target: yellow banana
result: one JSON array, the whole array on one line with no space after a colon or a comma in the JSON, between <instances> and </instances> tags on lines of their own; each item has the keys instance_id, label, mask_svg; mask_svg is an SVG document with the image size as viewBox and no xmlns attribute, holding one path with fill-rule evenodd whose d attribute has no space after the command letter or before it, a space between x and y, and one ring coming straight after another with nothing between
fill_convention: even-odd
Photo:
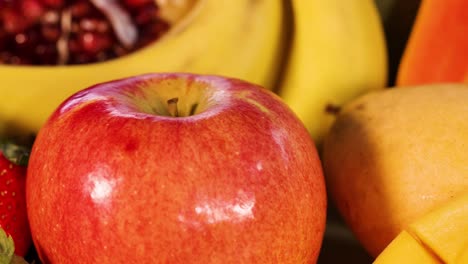
<instances>
[{"instance_id":1,"label":"yellow banana","mask_svg":"<svg viewBox=\"0 0 468 264\"><path fill-rule=\"evenodd\" d=\"M284 78L279 86L279 94L305 124L316 143L320 142L334 120L333 112L338 110L342 104L359 95L371 90L385 88L387 79L387 55L384 35L378 11L373 0L291 0L295 27L293 33L290 56L285 72Z\"/></svg>"},{"instance_id":2,"label":"yellow banana","mask_svg":"<svg viewBox=\"0 0 468 264\"><path fill-rule=\"evenodd\" d=\"M244 79L268 88L272 87L276 80L283 41L283 9L281 0L198 0L187 15L182 19L163 37L155 43L143 49L118 59L105 62L85 65L61 66L22 66L0 65L0 122L3 122L3 130L16 128L15 133L24 133L37 132L47 118L58 105L74 92L100 82L150 72L188 72L224 75Z\"/></svg>"},{"instance_id":3,"label":"yellow banana","mask_svg":"<svg viewBox=\"0 0 468 264\"><path fill-rule=\"evenodd\" d=\"M449 201L445 204L427 214L416 221L398 235L375 260L374 264L397 263L419 263L423 264L436 263L467 263L468 258L468 191Z\"/></svg>"}]
</instances>

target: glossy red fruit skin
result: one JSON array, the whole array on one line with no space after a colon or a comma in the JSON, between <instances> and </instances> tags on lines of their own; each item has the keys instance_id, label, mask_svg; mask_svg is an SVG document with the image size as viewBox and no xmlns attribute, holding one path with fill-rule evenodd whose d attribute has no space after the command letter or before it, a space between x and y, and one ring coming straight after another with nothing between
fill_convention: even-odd
<instances>
[{"instance_id":1,"label":"glossy red fruit skin","mask_svg":"<svg viewBox=\"0 0 468 264\"><path fill-rule=\"evenodd\" d=\"M84 263L312 263L317 260L325 228L326 202L325 186L320 162L314 145L307 131L298 119L278 97L266 89L235 79L185 74L150 74L95 86L76 94L58 108L38 134L30 158L27 186L27 199L33 239L41 259L47 263L71 263L74 259ZM209 98L210 106L202 112L191 116L177 118L141 112L134 102L144 100L146 106L156 99L143 92L139 87L157 87L160 82L171 82L176 78L186 78L186 84L206 83L210 91L201 92L200 98ZM191 86L187 91L192 91L198 86Z\"/></svg>"},{"instance_id":2,"label":"glossy red fruit skin","mask_svg":"<svg viewBox=\"0 0 468 264\"><path fill-rule=\"evenodd\" d=\"M15 254L21 256L25 256L32 244L30 230L26 210L25 191L26 167L14 164L4 157L3 153L0 151L0 226L5 230L7 234L11 235L14 241L15 247Z\"/></svg>"}]
</instances>

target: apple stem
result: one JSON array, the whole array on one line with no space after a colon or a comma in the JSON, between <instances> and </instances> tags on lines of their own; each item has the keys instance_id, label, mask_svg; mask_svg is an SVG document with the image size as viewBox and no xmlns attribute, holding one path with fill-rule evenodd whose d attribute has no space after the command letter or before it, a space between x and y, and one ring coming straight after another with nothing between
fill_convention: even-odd
<instances>
[{"instance_id":1,"label":"apple stem","mask_svg":"<svg viewBox=\"0 0 468 264\"><path fill-rule=\"evenodd\" d=\"M190 110L189 116L190 114L190 116L194 115L197 109L198 105L198 103L194 103L196 104L193 104Z\"/></svg>"},{"instance_id":2,"label":"apple stem","mask_svg":"<svg viewBox=\"0 0 468 264\"><path fill-rule=\"evenodd\" d=\"M172 98L167 101L169 114L174 117L178 117L179 116L177 104L178 102L178 98L176 97L174 98Z\"/></svg>"}]
</instances>

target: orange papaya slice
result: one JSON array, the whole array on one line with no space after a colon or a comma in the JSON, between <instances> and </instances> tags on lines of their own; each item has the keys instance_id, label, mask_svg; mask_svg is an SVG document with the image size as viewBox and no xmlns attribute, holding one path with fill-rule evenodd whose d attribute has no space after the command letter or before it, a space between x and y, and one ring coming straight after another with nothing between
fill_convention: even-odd
<instances>
[{"instance_id":1,"label":"orange papaya slice","mask_svg":"<svg viewBox=\"0 0 468 264\"><path fill-rule=\"evenodd\" d=\"M409 86L432 83L443 82L468 82L468 0L422 0L411 32L398 68L396 82L396 86Z\"/></svg>"}]
</instances>

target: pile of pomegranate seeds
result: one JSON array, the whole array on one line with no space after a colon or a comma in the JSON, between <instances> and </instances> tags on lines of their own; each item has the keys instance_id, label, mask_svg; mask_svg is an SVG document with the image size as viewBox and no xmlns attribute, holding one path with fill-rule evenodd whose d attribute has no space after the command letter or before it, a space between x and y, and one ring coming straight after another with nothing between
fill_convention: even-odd
<instances>
[{"instance_id":1,"label":"pile of pomegranate seeds","mask_svg":"<svg viewBox=\"0 0 468 264\"><path fill-rule=\"evenodd\" d=\"M169 29L169 24L158 16L158 7L154 0L0 0L0 64L47 65L76 64L82 64L108 60L119 57L134 51L156 40Z\"/></svg>"}]
</instances>

